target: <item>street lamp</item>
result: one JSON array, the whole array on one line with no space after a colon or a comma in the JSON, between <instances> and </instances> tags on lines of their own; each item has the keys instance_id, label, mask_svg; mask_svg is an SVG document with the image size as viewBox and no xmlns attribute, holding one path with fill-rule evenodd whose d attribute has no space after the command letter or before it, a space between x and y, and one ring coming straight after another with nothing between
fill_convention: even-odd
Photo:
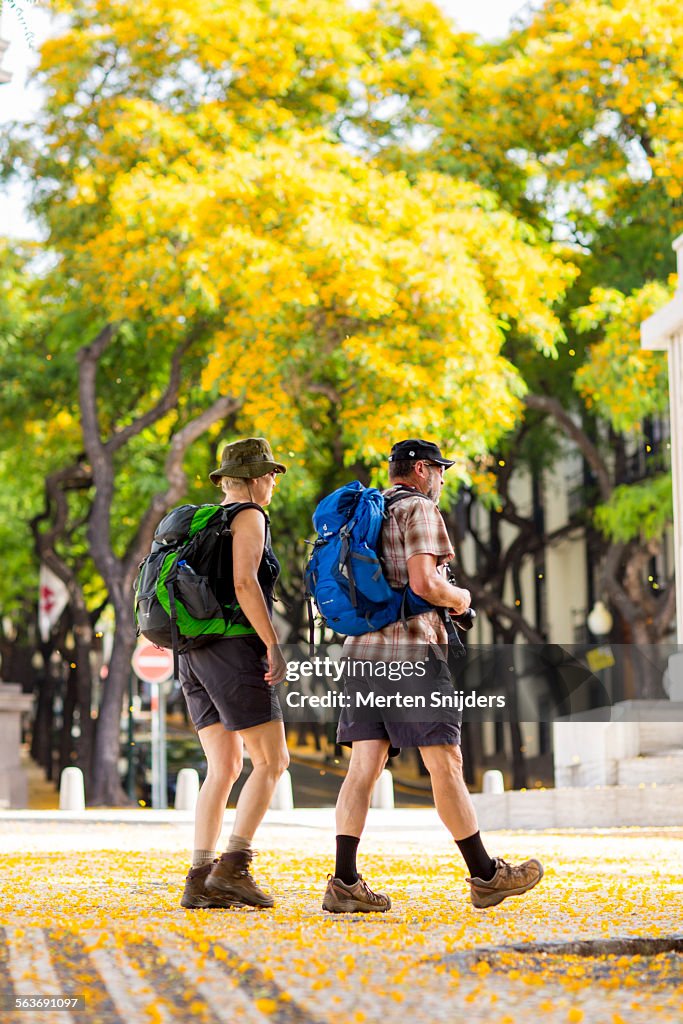
<instances>
[{"instance_id":1,"label":"street lamp","mask_svg":"<svg viewBox=\"0 0 683 1024\"><path fill-rule=\"evenodd\" d=\"M610 633L613 623L613 618L603 601L598 600L587 617L587 624L590 631L596 638L606 637Z\"/></svg>"},{"instance_id":2,"label":"street lamp","mask_svg":"<svg viewBox=\"0 0 683 1024\"><path fill-rule=\"evenodd\" d=\"M683 234L672 243L677 256L678 284L673 299L641 324L641 347L645 349L665 350L668 354L673 505L676 605L677 645L683 645Z\"/></svg>"}]
</instances>

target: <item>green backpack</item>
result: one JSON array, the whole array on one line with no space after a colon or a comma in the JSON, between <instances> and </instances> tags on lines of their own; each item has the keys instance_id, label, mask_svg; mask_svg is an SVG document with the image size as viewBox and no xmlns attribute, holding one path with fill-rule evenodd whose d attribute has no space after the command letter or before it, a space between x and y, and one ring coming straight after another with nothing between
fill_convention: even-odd
<instances>
[{"instance_id":1,"label":"green backpack","mask_svg":"<svg viewBox=\"0 0 683 1024\"><path fill-rule=\"evenodd\" d=\"M219 637L252 635L256 632L244 615L235 599L231 576L220 581L223 598L228 594L229 600L221 602L217 595L217 569L222 543L231 535L230 524L237 513L247 507L263 508L253 503L235 503L230 505L183 505L168 513L156 529L150 554L141 562L135 585L134 611L138 633L160 647L172 649L174 653L174 678L178 678L178 654Z\"/></svg>"}]
</instances>

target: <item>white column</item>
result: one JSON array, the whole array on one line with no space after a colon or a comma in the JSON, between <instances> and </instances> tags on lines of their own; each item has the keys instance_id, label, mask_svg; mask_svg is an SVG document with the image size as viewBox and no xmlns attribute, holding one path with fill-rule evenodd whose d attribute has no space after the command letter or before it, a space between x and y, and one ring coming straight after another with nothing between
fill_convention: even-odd
<instances>
[{"instance_id":1,"label":"white column","mask_svg":"<svg viewBox=\"0 0 683 1024\"><path fill-rule=\"evenodd\" d=\"M675 556L676 609L677 637L677 645L683 645L683 329L671 338L668 353L671 435L671 450L673 501L673 521ZM683 246L679 251L679 280L683 282Z\"/></svg>"},{"instance_id":2,"label":"white column","mask_svg":"<svg viewBox=\"0 0 683 1024\"><path fill-rule=\"evenodd\" d=\"M683 234L672 243L677 255L678 283L673 300L641 324L641 347L647 349L666 350L668 354L673 502L673 519L675 570L677 645L683 645Z\"/></svg>"}]
</instances>

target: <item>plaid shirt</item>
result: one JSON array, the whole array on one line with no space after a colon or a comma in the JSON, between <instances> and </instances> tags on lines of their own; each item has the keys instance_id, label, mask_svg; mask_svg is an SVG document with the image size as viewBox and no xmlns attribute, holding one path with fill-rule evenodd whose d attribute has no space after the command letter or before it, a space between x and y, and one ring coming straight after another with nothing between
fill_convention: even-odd
<instances>
[{"instance_id":1,"label":"plaid shirt","mask_svg":"<svg viewBox=\"0 0 683 1024\"><path fill-rule=\"evenodd\" d=\"M420 554L436 555L438 567L448 563L454 556L444 521L436 504L430 500L416 494L395 503L388 511L388 518L382 528L382 559L385 575L392 588L403 588L409 581L407 562L412 556ZM344 656L356 660L417 660L424 657L426 646L438 645L444 650L448 645L448 636L443 622L437 611L430 611L389 625L380 630L359 636L347 637L343 645ZM397 488L393 487L384 492L386 497L391 496Z\"/></svg>"}]
</instances>

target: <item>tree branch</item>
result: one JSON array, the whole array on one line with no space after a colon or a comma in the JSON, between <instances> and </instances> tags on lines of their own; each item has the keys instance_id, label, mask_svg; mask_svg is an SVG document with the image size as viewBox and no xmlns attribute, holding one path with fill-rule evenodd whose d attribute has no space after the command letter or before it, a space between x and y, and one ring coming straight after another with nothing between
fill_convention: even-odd
<instances>
[{"instance_id":1,"label":"tree branch","mask_svg":"<svg viewBox=\"0 0 683 1024\"><path fill-rule=\"evenodd\" d=\"M146 412L125 427L114 432L112 436L104 445L105 450L112 453L118 450L132 438L139 435L142 431L164 416L175 407L180 389L181 377L182 358L194 340L193 335L175 350L173 354L167 387L157 403Z\"/></svg>"},{"instance_id":2,"label":"tree branch","mask_svg":"<svg viewBox=\"0 0 683 1024\"><path fill-rule=\"evenodd\" d=\"M128 585L132 583L138 564L149 550L156 526L167 510L181 499L186 489L186 476L182 466L186 451L210 426L234 412L241 404L241 400L230 396L222 396L207 409L188 423L173 436L165 465L165 472L170 484L165 491L154 496L141 519L137 530L130 542L124 556L125 575Z\"/></svg>"},{"instance_id":3,"label":"tree branch","mask_svg":"<svg viewBox=\"0 0 683 1024\"><path fill-rule=\"evenodd\" d=\"M620 580L620 571L624 563L628 558L629 544L623 542L611 544L608 548L600 574L601 588L609 597L612 602L624 619L631 624L637 621L641 616L641 610L630 599Z\"/></svg>"},{"instance_id":4,"label":"tree branch","mask_svg":"<svg viewBox=\"0 0 683 1024\"><path fill-rule=\"evenodd\" d=\"M473 589L473 605L480 610L485 611L491 620L495 618L507 618L512 626L516 627L516 631L521 633L531 644L542 644L547 641L526 621L522 613L518 610L510 607L504 603L502 599L483 588L479 589Z\"/></svg>"},{"instance_id":5,"label":"tree branch","mask_svg":"<svg viewBox=\"0 0 683 1024\"><path fill-rule=\"evenodd\" d=\"M484 558L488 558L488 551L478 532L475 529L472 524L472 511L475 507L473 501L470 501L467 506L467 531L472 538L476 548Z\"/></svg>"},{"instance_id":6,"label":"tree branch","mask_svg":"<svg viewBox=\"0 0 683 1024\"><path fill-rule=\"evenodd\" d=\"M72 603L75 608L85 608L85 603L81 587L76 573L56 551L56 541L72 532L68 527L68 505L65 492L68 490L87 487L92 483L90 474L86 467L80 464L75 464L49 474L45 479L45 509L30 520L30 526L39 559L66 585ZM50 528L43 532L39 529L40 523L50 519L54 509Z\"/></svg>"},{"instance_id":7,"label":"tree branch","mask_svg":"<svg viewBox=\"0 0 683 1024\"><path fill-rule=\"evenodd\" d=\"M580 426L576 424L570 415L556 398L531 394L527 394L525 401L528 408L545 413L553 417L562 430L577 446L591 467L598 482L601 497L603 502L607 502L611 496L612 490L608 469L598 450Z\"/></svg>"},{"instance_id":8,"label":"tree branch","mask_svg":"<svg viewBox=\"0 0 683 1024\"><path fill-rule=\"evenodd\" d=\"M107 451L101 437L97 404L97 373L98 361L114 337L118 325L112 323L103 328L93 342L78 351L79 371L79 395L81 414L81 427L85 450L92 467L95 495L92 503L88 536L96 566L106 581L112 580L116 571L116 560L111 543L111 529L110 514L114 485L111 453Z\"/></svg>"},{"instance_id":9,"label":"tree branch","mask_svg":"<svg viewBox=\"0 0 683 1024\"><path fill-rule=\"evenodd\" d=\"M90 344L82 347L77 354L79 365L79 393L82 429L86 453L93 463L101 452L103 447L101 439L97 406L97 395L96 378L98 361L115 336L119 324L111 323L105 326Z\"/></svg>"}]
</instances>

